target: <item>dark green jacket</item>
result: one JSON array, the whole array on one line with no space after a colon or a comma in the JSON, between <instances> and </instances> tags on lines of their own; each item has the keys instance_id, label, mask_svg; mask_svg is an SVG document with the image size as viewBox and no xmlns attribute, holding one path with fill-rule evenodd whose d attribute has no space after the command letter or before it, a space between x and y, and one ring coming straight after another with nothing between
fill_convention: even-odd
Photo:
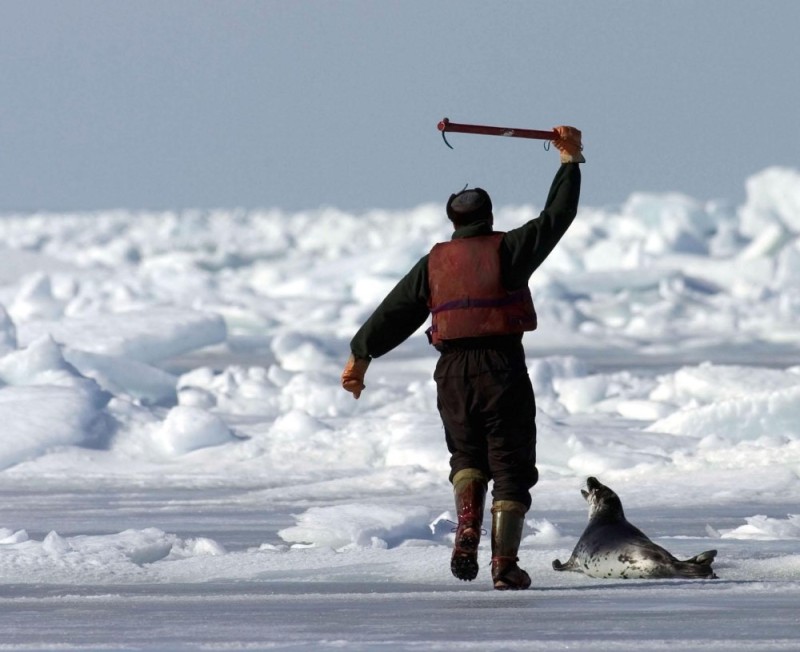
<instances>
[{"instance_id":1,"label":"dark green jacket","mask_svg":"<svg viewBox=\"0 0 800 652\"><path fill-rule=\"evenodd\" d=\"M580 191L581 175L578 163L561 164L554 178L544 209L538 217L517 228L505 233L500 247L501 265L504 287L510 291L525 287L533 273L551 252L571 224L577 212ZM387 353L411 336L429 318L428 254L420 259L389 293L352 339L351 351L357 358L375 358ZM484 221L455 229L451 239L491 234L493 228Z\"/></svg>"}]
</instances>

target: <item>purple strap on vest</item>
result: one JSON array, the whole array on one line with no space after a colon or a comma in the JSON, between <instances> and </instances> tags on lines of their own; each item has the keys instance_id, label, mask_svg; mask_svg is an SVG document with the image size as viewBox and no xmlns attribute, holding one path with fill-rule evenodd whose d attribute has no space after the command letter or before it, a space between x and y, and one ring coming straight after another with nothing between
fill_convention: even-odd
<instances>
[{"instance_id":1,"label":"purple strap on vest","mask_svg":"<svg viewBox=\"0 0 800 652\"><path fill-rule=\"evenodd\" d=\"M512 304L517 302L524 298L526 290L523 289L510 293L506 297L491 299L462 299L446 302L431 309L431 314L436 314L440 312L458 309L463 309L473 307L481 308L496 307Z\"/></svg>"}]
</instances>

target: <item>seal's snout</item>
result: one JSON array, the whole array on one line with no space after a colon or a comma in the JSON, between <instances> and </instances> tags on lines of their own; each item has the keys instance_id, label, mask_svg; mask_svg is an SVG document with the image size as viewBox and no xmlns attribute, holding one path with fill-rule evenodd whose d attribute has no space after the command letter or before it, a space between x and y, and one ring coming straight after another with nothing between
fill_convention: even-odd
<instances>
[{"instance_id":1,"label":"seal's snout","mask_svg":"<svg viewBox=\"0 0 800 652\"><path fill-rule=\"evenodd\" d=\"M581 489L581 494L585 500L589 501L592 494L597 491L598 488L602 486L596 478L592 477L588 477L586 483L587 489Z\"/></svg>"}]
</instances>

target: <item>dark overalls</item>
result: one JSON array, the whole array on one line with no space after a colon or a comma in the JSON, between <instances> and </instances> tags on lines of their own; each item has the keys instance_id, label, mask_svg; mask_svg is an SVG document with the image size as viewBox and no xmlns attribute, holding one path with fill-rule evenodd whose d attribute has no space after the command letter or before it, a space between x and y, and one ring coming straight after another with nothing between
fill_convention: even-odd
<instances>
[{"instance_id":1,"label":"dark overalls","mask_svg":"<svg viewBox=\"0 0 800 652\"><path fill-rule=\"evenodd\" d=\"M530 488L537 483L536 452L535 400L527 369L521 336L497 336L454 341L440 345L441 354L434 373L437 389L437 404L444 426L447 445L450 453L451 478L462 469L477 468L493 481L493 500L512 500L525 504L527 509L531 505Z\"/></svg>"}]
</instances>

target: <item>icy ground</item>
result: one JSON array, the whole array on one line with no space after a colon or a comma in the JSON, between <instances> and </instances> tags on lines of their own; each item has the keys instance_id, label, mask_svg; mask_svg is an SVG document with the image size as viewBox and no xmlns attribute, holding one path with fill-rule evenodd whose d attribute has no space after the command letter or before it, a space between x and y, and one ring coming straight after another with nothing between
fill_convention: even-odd
<instances>
[{"instance_id":1,"label":"icy ground","mask_svg":"<svg viewBox=\"0 0 800 652\"><path fill-rule=\"evenodd\" d=\"M395 282L435 242L450 237L440 206L352 215L331 209L295 214L237 211L13 215L0 216L0 549L0 649L211 649L798 650L800 641L800 173L773 167L748 180L746 204L701 203L680 195L633 195L622 207L582 207L574 226L531 282L541 325L525 342L537 399L541 474L520 555L535 584L527 593L495 593L488 579L488 540L481 544L482 573L473 583L459 583L449 575L452 509L446 455L431 377L435 356L421 332L370 367L364 396L355 402L337 384L351 335ZM603 581L551 570L552 559L566 559L586 524L586 506L578 491L591 474L618 491L630 520L679 557L717 548L717 581ZM497 210L498 228L509 228L535 216L540 208L524 205Z\"/></svg>"}]
</instances>

